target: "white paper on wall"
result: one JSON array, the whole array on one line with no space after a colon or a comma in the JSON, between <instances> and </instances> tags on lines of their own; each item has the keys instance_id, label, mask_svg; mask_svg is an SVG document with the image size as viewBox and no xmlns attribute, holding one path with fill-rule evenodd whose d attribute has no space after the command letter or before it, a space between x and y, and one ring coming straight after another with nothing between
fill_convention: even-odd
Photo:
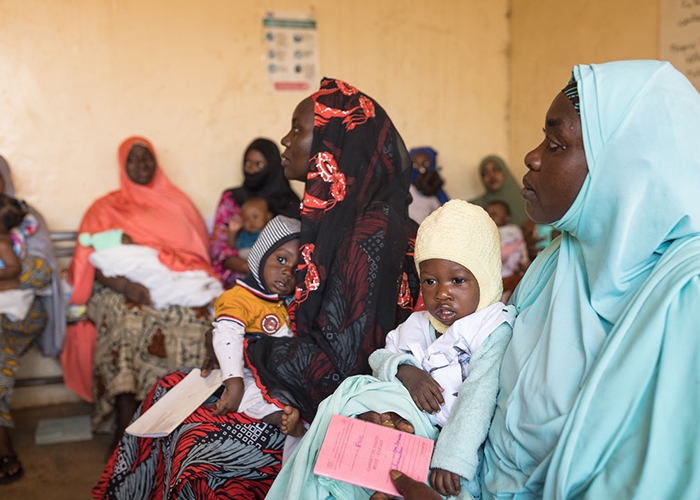
<instances>
[{"instance_id":1,"label":"white paper on wall","mask_svg":"<svg viewBox=\"0 0 700 500\"><path fill-rule=\"evenodd\" d=\"M693 83L696 89L700 89L700 0L660 0L661 23L660 30L660 59L669 61Z\"/></svg>"}]
</instances>

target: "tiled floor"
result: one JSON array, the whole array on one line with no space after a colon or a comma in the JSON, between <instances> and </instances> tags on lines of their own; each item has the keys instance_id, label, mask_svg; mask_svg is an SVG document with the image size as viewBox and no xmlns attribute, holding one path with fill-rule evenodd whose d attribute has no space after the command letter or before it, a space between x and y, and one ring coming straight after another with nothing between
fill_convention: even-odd
<instances>
[{"instance_id":1,"label":"tiled floor","mask_svg":"<svg viewBox=\"0 0 700 500\"><path fill-rule=\"evenodd\" d=\"M13 411L16 427L11 433L14 445L25 470L23 478L9 485L0 485L0 500L78 500L91 498L90 491L97 481L104 466L104 456L111 437L104 435L97 435L90 441L37 446L34 442L34 435L38 421L42 419L67 417L90 414L92 406L86 403L72 403Z\"/></svg>"}]
</instances>

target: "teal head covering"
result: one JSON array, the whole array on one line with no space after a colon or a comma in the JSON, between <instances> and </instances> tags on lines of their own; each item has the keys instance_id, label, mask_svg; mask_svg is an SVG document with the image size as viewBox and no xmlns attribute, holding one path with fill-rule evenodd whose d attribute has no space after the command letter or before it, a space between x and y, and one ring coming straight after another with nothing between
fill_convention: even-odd
<instances>
[{"instance_id":1,"label":"teal head covering","mask_svg":"<svg viewBox=\"0 0 700 500\"><path fill-rule=\"evenodd\" d=\"M479 175L483 177L484 168L489 163L494 163L500 167L503 172L505 177L503 186L499 190L493 191L486 191L486 193L470 202L485 209L493 201L501 201L507 203L510 209L511 215L511 222L520 226L529 219L525 210L525 200L520 196L521 187L515 179L503 159L495 155L491 155L482 159L479 166Z\"/></svg>"},{"instance_id":2,"label":"teal head covering","mask_svg":"<svg viewBox=\"0 0 700 500\"><path fill-rule=\"evenodd\" d=\"M553 498L693 498L700 489L700 430L696 420L700 410L700 334L698 306L700 296L700 96L687 79L667 63L655 61L628 61L574 67L580 104L583 140L589 173L573 205L553 226L563 234L536 259L512 298L518 312L511 343L503 360L499 401L485 452L484 481L486 499L494 493Z\"/></svg>"}]
</instances>

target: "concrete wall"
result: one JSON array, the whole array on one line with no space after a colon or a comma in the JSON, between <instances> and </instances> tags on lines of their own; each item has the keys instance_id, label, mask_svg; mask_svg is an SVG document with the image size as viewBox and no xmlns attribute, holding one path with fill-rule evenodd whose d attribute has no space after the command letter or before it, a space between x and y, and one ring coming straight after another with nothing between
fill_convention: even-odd
<instances>
[{"instance_id":1,"label":"concrete wall","mask_svg":"<svg viewBox=\"0 0 700 500\"><path fill-rule=\"evenodd\" d=\"M88 205L97 197L118 187L116 149L123 138L136 133L153 141L162 167L171 180L187 192L205 217L212 215L222 189L241 183L240 161L248 141L260 135L279 140L288 130L292 110L305 93L273 93L268 89L262 22L265 9L312 10L318 23L321 74L344 79L377 99L391 115L408 146L431 144L439 151L450 195L469 198L481 191L475 167L480 157L493 152L508 155L507 114L508 1L360 0L351 1L322 0L200 0L0 0L0 152L11 164L19 194L40 210L54 229L75 229Z\"/></svg>"},{"instance_id":2,"label":"concrete wall","mask_svg":"<svg viewBox=\"0 0 700 500\"><path fill-rule=\"evenodd\" d=\"M523 160L526 153L538 145L543 138L542 129L546 112L553 99L569 80L572 67L577 64L599 63L623 59L657 59L659 50L659 0L572 0L568 1L548 0L511 0L510 113L510 164L515 176L520 179L526 170Z\"/></svg>"}]
</instances>

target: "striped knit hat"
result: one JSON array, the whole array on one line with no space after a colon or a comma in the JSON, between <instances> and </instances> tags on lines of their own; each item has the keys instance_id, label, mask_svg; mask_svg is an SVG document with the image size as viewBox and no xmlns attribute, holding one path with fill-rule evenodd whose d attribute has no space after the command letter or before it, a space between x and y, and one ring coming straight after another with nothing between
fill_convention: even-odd
<instances>
[{"instance_id":1,"label":"striped knit hat","mask_svg":"<svg viewBox=\"0 0 700 500\"><path fill-rule=\"evenodd\" d=\"M251 273L261 290L271 294L262 279L263 273L263 267L267 259L272 252L288 241L299 238L301 225L299 220L280 215L275 217L264 227L250 251L248 258L248 263Z\"/></svg>"},{"instance_id":2,"label":"striped knit hat","mask_svg":"<svg viewBox=\"0 0 700 500\"><path fill-rule=\"evenodd\" d=\"M431 259L444 259L460 264L469 270L474 275L479 285L480 295L477 311L499 301L502 295L501 257L500 238L497 226L483 208L461 200L453 199L429 215L420 225L417 235L414 253L414 260L420 273L420 262Z\"/></svg>"}]
</instances>

